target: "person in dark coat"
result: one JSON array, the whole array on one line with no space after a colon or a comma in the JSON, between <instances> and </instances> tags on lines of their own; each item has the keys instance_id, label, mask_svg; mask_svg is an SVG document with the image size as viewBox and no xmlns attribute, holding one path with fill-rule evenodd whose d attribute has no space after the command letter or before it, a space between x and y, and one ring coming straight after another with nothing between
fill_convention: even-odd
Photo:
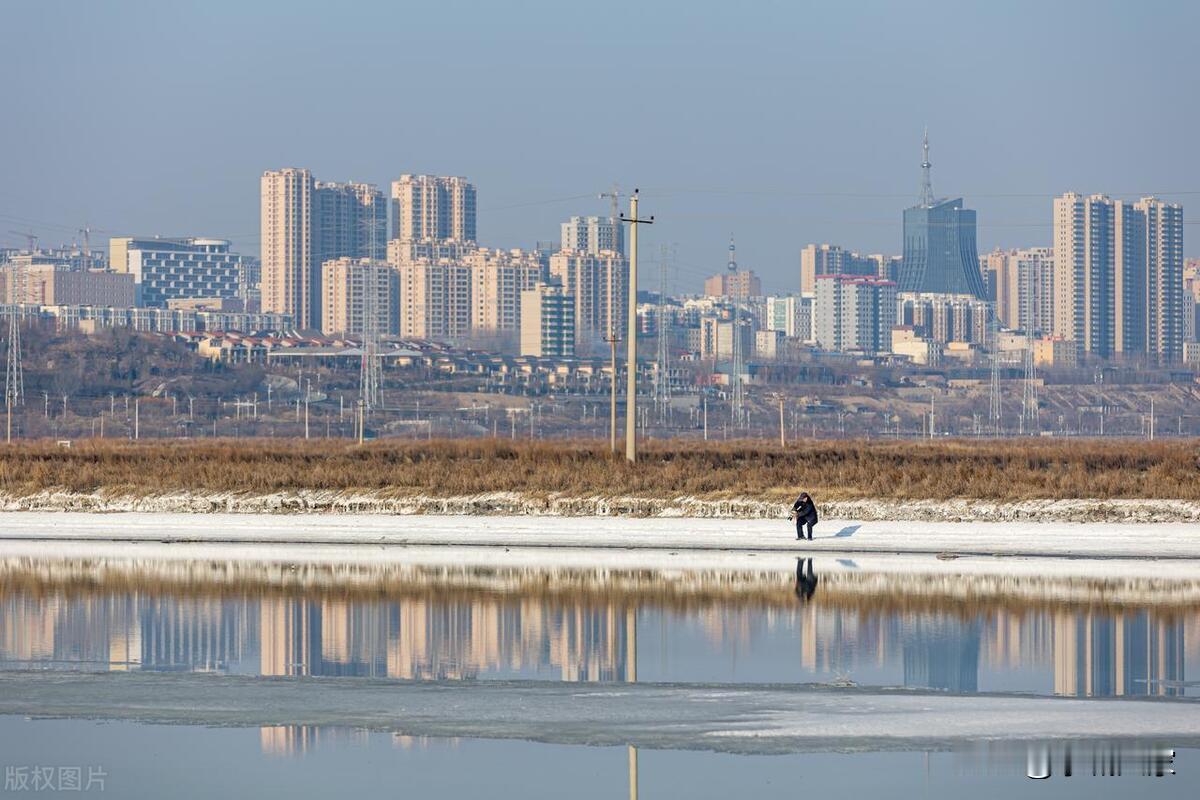
<instances>
[{"instance_id":1,"label":"person in dark coat","mask_svg":"<svg viewBox=\"0 0 1200 800\"><path fill-rule=\"evenodd\" d=\"M808 493L802 492L793 505L792 512L796 524L797 540L805 539L805 529L807 529L807 539L812 541L812 533L813 527L818 521L818 516L815 504Z\"/></svg>"},{"instance_id":2,"label":"person in dark coat","mask_svg":"<svg viewBox=\"0 0 1200 800\"><path fill-rule=\"evenodd\" d=\"M797 564L795 590L796 597L805 602L810 601L815 593L818 583L818 579L813 570L813 559L798 559ZM805 569L805 561L807 561L807 573Z\"/></svg>"}]
</instances>

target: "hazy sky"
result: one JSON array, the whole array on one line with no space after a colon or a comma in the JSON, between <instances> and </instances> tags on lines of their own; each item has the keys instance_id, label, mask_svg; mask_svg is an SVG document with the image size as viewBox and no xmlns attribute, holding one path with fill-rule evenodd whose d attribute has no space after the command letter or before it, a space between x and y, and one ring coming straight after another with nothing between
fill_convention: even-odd
<instances>
[{"instance_id":1,"label":"hazy sky","mask_svg":"<svg viewBox=\"0 0 1200 800\"><path fill-rule=\"evenodd\" d=\"M263 169L305 165L320 179L387 183L404 171L466 175L478 187L480 242L510 248L557 237L557 223L572 214L606 213L596 194L614 183L643 189L642 210L659 221L643 233L643 256L656 258L662 243L677 245L677 289L697 291L702 275L724 268L729 234L735 233L740 263L763 274L768 289L794 289L802 244L826 241L869 252L900 252L901 210L918 195L921 129L929 125L935 193L961 195L980 215L980 247L1050 244L1050 196L1070 189L1132 196L1152 191L1189 206L1200 205L1200 163L1197 159L1200 2L1175 2L683 2L467 2L229 1L77 2L2 0L0 18L0 240L11 247L24 241L8 230L32 226L47 244L70 239L87 222L102 243L111 234L209 235L234 239L243 250L258 251L258 179ZM1187 254L1200 253L1190 224L1185 235Z\"/></svg>"}]
</instances>

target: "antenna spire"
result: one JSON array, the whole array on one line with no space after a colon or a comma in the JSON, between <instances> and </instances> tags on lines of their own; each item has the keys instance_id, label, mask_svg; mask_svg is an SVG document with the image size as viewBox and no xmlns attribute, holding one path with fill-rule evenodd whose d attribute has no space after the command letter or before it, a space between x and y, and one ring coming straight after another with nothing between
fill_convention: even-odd
<instances>
[{"instance_id":1,"label":"antenna spire","mask_svg":"<svg viewBox=\"0 0 1200 800\"><path fill-rule=\"evenodd\" d=\"M935 198L933 193L930 172L931 164L929 158L929 151L928 128L926 127L924 132L923 145L922 176L922 182L920 198L920 205L924 207L929 207L934 204Z\"/></svg>"}]
</instances>

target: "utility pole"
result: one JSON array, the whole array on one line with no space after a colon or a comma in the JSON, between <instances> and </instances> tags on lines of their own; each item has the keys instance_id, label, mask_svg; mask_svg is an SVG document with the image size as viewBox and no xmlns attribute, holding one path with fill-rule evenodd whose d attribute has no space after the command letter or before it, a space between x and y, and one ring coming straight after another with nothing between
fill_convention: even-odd
<instances>
[{"instance_id":1,"label":"utility pole","mask_svg":"<svg viewBox=\"0 0 1200 800\"><path fill-rule=\"evenodd\" d=\"M1149 427L1148 432L1150 441L1154 441L1155 429L1155 408L1154 397L1151 395L1150 402L1150 406Z\"/></svg>"},{"instance_id":2,"label":"utility pole","mask_svg":"<svg viewBox=\"0 0 1200 800\"><path fill-rule=\"evenodd\" d=\"M779 393L775 396L778 402L779 414L779 435L781 448L786 448L785 428L784 395Z\"/></svg>"},{"instance_id":3,"label":"utility pole","mask_svg":"<svg viewBox=\"0 0 1200 800\"><path fill-rule=\"evenodd\" d=\"M708 441L708 427L707 404L707 397L705 394L702 398L702 409L703 431L703 437L704 441Z\"/></svg>"},{"instance_id":4,"label":"utility pole","mask_svg":"<svg viewBox=\"0 0 1200 800\"><path fill-rule=\"evenodd\" d=\"M617 347L620 339L615 330L605 337L605 341L610 344L611 352L610 419L610 450L614 455L617 451L617 400L618 382ZM610 306L612 296L610 290ZM610 271L610 286L612 280Z\"/></svg>"},{"instance_id":5,"label":"utility pole","mask_svg":"<svg viewBox=\"0 0 1200 800\"><path fill-rule=\"evenodd\" d=\"M930 402L929 423L929 437L932 441L935 435L935 394L931 392Z\"/></svg>"},{"instance_id":6,"label":"utility pole","mask_svg":"<svg viewBox=\"0 0 1200 800\"><path fill-rule=\"evenodd\" d=\"M630 198L630 217L621 220L630 224L630 256L628 298L627 380L626 433L626 457L629 462L636 463L637 456L636 443L637 330L638 332L637 311L638 225L643 224L653 224L654 216L644 219L638 217L639 192L636 188Z\"/></svg>"},{"instance_id":7,"label":"utility pole","mask_svg":"<svg viewBox=\"0 0 1200 800\"><path fill-rule=\"evenodd\" d=\"M140 438L140 397L135 399L134 408L134 439L137 440Z\"/></svg>"}]
</instances>

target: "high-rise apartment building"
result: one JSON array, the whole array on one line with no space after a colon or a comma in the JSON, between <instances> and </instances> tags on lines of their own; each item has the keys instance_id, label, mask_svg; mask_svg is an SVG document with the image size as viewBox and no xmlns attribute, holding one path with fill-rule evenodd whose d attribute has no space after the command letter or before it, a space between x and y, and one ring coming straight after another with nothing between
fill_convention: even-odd
<instances>
[{"instance_id":1,"label":"high-rise apartment building","mask_svg":"<svg viewBox=\"0 0 1200 800\"><path fill-rule=\"evenodd\" d=\"M323 327L321 316L324 300L321 284L323 261L341 258L382 258L386 251L386 214L382 192L367 184L317 182L307 169L288 168L264 173L261 180L262 281L261 292L263 311L291 313L300 329Z\"/></svg>"},{"instance_id":2,"label":"high-rise apartment building","mask_svg":"<svg viewBox=\"0 0 1200 800\"><path fill-rule=\"evenodd\" d=\"M472 310L471 301L471 269L460 259L416 259L393 264L399 276L399 332L401 336L430 339L460 340L470 335Z\"/></svg>"},{"instance_id":3,"label":"high-rise apartment building","mask_svg":"<svg viewBox=\"0 0 1200 800\"><path fill-rule=\"evenodd\" d=\"M110 241L110 263L114 272L133 275L139 305L150 307L166 307L169 300L199 298L242 298L243 258L232 251L228 240L207 238L113 237Z\"/></svg>"},{"instance_id":4,"label":"high-rise apartment building","mask_svg":"<svg viewBox=\"0 0 1200 800\"><path fill-rule=\"evenodd\" d=\"M1183 231L1182 207L1147 197L1133 205L1101 195L1085 197L1073 192L1054 199L1054 335L1077 342L1079 352L1102 358L1147 356L1164 364L1180 359L1182 351L1182 249Z\"/></svg>"},{"instance_id":5,"label":"high-rise apartment building","mask_svg":"<svg viewBox=\"0 0 1200 800\"><path fill-rule=\"evenodd\" d=\"M916 335L935 343L944 345L953 342L965 342L990 346L989 324L991 316L990 302L978 299L971 295L945 295L901 292L897 296L897 325L911 327Z\"/></svg>"},{"instance_id":6,"label":"high-rise apartment building","mask_svg":"<svg viewBox=\"0 0 1200 800\"><path fill-rule=\"evenodd\" d=\"M314 272L320 262L314 262L314 202L315 182L307 169L287 168L263 173L261 180L261 256L262 270L261 299L263 311L290 314L298 328L304 329L319 325L319 311L314 307L318 297L314 296Z\"/></svg>"},{"instance_id":7,"label":"high-rise apartment building","mask_svg":"<svg viewBox=\"0 0 1200 800\"><path fill-rule=\"evenodd\" d=\"M1183 334L1185 342L1197 342L1200 338L1200 259L1194 258L1185 259L1183 282Z\"/></svg>"},{"instance_id":8,"label":"high-rise apartment building","mask_svg":"<svg viewBox=\"0 0 1200 800\"><path fill-rule=\"evenodd\" d=\"M540 284L532 288L523 290L520 295L520 354L525 355L553 358L569 358L575 355L575 300L562 286L555 284Z\"/></svg>"},{"instance_id":9,"label":"high-rise apartment building","mask_svg":"<svg viewBox=\"0 0 1200 800\"><path fill-rule=\"evenodd\" d=\"M370 334L381 336L397 333L398 327L399 273L385 262L343 257L323 263L322 291L324 295L322 333L359 337Z\"/></svg>"},{"instance_id":10,"label":"high-rise apartment building","mask_svg":"<svg viewBox=\"0 0 1200 800\"><path fill-rule=\"evenodd\" d=\"M1053 335L1076 342L1078 351L1104 358L1111 357L1114 347L1113 317L1114 313L1115 235L1115 203L1104 195L1083 196L1075 193L1068 193L1054 199L1053 208L1055 273Z\"/></svg>"},{"instance_id":11,"label":"high-rise apartment building","mask_svg":"<svg viewBox=\"0 0 1200 800\"><path fill-rule=\"evenodd\" d=\"M731 272L724 272L705 279L704 290L705 295L712 297L732 298L739 297L744 299L763 296L762 287L760 278L751 270L738 270Z\"/></svg>"},{"instance_id":12,"label":"high-rise apartment building","mask_svg":"<svg viewBox=\"0 0 1200 800\"><path fill-rule=\"evenodd\" d=\"M931 184L927 136L924 143L923 178L921 196L918 204L905 210L903 214L903 260L899 273L899 291L947 294L969 294L983 300L987 295L979 265L976 241L976 212L963 207L962 198L938 199L934 197Z\"/></svg>"},{"instance_id":13,"label":"high-rise apartment building","mask_svg":"<svg viewBox=\"0 0 1200 800\"><path fill-rule=\"evenodd\" d=\"M1050 332L1053 324L1053 282L1054 271L1053 252L1051 248L1036 247L1010 250L997 250L980 257L988 290L988 299L995 302L999 323L1008 328L1036 335Z\"/></svg>"},{"instance_id":14,"label":"high-rise apartment building","mask_svg":"<svg viewBox=\"0 0 1200 800\"><path fill-rule=\"evenodd\" d=\"M1183 278L1183 210L1181 205L1165 203L1155 198L1144 198L1134 205L1135 211L1144 217L1146 286L1145 291L1146 352L1160 363L1175 363L1181 359L1185 327L1185 310Z\"/></svg>"},{"instance_id":15,"label":"high-rise apartment building","mask_svg":"<svg viewBox=\"0 0 1200 800\"><path fill-rule=\"evenodd\" d=\"M815 291L815 280L817 276L826 274L877 275L889 277L880 270L890 265L890 259L883 256L863 256L856 252L847 251L838 245L826 244L810 244L801 250L800 289L801 293L810 293Z\"/></svg>"},{"instance_id":16,"label":"high-rise apartment building","mask_svg":"<svg viewBox=\"0 0 1200 800\"><path fill-rule=\"evenodd\" d=\"M812 319L813 297L802 295L789 295L785 296L769 296L766 300L765 320L766 330L782 332L786 336L807 341L812 339Z\"/></svg>"},{"instance_id":17,"label":"high-rise apartment building","mask_svg":"<svg viewBox=\"0 0 1200 800\"><path fill-rule=\"evenodd\" d=\"M561 250L586 252L596 256L602 251L611 251L625 255L624 234L624 227L623 223L610 217L586 216L588 217L575 216L561 224Z\"/></svg>"},{"instance_id":18,"label":"high-rise apartment building","mask_svg":"<svg viewBox=\"0 0 1200 800\"><path fill-rule=\"evenodd\" d=\"M341 258L385 260L387 251L387 199L377 186L360 183L338 183L317 181L315 185L317 215L314 228L319 250L314 257L320 262Z\"/></svg>"},{"instance_id":19,"label":"high-rise apartment building","mask_svg":"<svg viewBox=\"0 0 1200 800\"><path fill-rule=\"evenodd\" d=\"M583 353L605 350L604 338L614 333L623 336L627 317L628 263L620 254L609 251L596 254L562 251L550 257L550 275L563 286L565 292L575 298L576 347Z\"/></svg>"},{"instance_id":20,"label":"high-rise apartment building","mask_svg":"<svg viewBox=\"0 0 1200 800\"><path fill-rule=\"evenodd\" d=\"M521 331L522 292L536 287L545 277L541 262L536 253L522 250L493 250L481 248L465 255L462 261L470 269L471 307L470 323L473 333L484 334L516 333Z\"/></svg>"},{"instance_id":21,"label":"high-rise apartment building","mask_svg":"<svg viewBox=\"0 0 1200 800\"><path fill-rule=\"evenodd\" d=\"M824 275L816 279L817 289L814 304L814 334L818 346L831 351L860 351L872 353L889 351L891 342L891 330L896 323L897 295L895 282L874 276Z\"/></svg>"},{"instance_id":22,"label":"high-rise apartment building","mask_svg":"<svg viewBox=\"0 0 1200 800\"><path fill-rule=\"evenodd\" d=\"M450 241L464 244L476 242L476 189L463 177L451 177L405 174L391 184L392 207L392 238L404 241Z\"/></svg>"}]
</instances>

